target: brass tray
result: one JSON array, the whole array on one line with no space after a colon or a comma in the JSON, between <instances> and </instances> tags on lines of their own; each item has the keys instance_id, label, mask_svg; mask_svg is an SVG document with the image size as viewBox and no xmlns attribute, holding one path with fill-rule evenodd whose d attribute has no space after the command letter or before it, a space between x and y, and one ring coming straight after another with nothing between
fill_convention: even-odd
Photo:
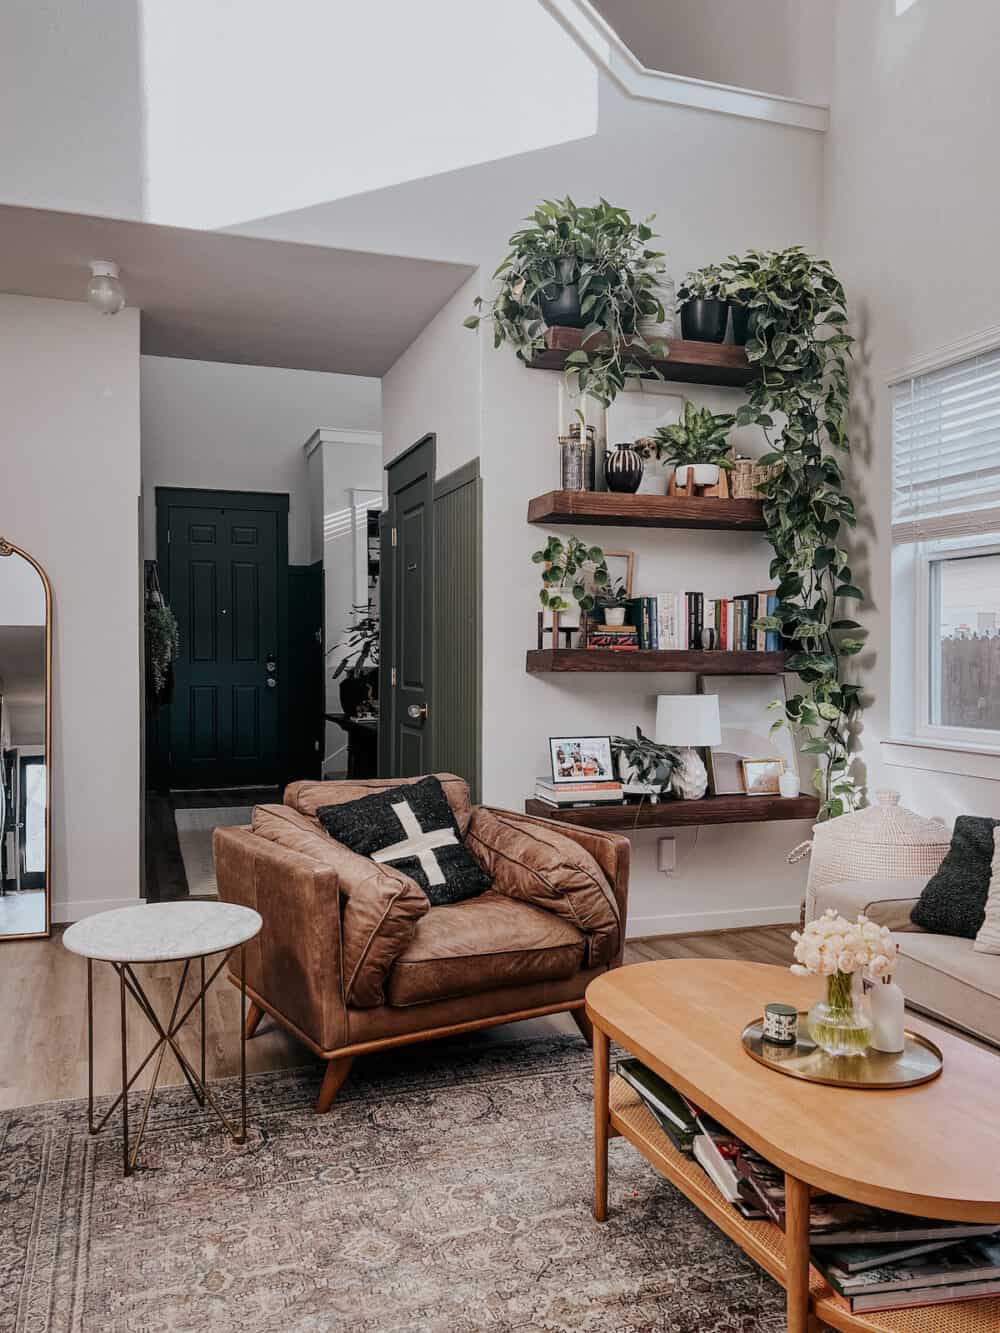
<instances>
[{"instance_id":1,"label":"brass tray","mask_svg":"<svg viewBox=\"0 0 1000 1333\"><path fill-rule=\"evenodd\" d=\"M830 1057L816 1045L805 1029L806 1012L799 1012L799 1035L795 1045L780 1045L762 1039L763 1018L755 1019L742 1032L743 1049L758 1063L788 1076L826 1085L857 1089L896 1089L915 1086L935 1079L942 1071L943 1057L939 1047L922 1035L906 1029L904 1050L899 1053L885 1053L871 1050L860 1056Z\"/></svg>"}]
</instances>

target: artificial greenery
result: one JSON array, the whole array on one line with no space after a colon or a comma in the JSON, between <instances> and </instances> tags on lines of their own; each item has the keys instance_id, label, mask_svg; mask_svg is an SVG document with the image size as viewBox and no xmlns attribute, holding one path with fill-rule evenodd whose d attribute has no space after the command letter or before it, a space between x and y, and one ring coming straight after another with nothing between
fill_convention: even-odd
<instances>
[{"instance_id":1,"label":"artificial greenery","mask_svg":"<svg viewBox=\"0 0 1000 1333\"><path fill-rule=\"evenodd\" d=\"M859 601L865 595L855 582L841 530L856 525L855 507L843 490L843 474L835 452L847 453L848 363L852 350L844 290L829 263L796 246L779 252L749 251L743 258L733 256L722 266L728 295L749 307L755 335L746 344L747 356L761 371L750 384L749 402L736 413L736 425L759 424L771 448L759 461L765 465L778 465L772 478L761 485L764 515L774 553L770 573L777 582L778 604L773 614L756 621L758 628L777 630L796 646L786 668L799 676L804 688L788 699L772 730L789 724L807 738L801 748L818 759L813 781L821 797L821 818L836 816L857 807L861 793L851 771L851 736L861 704L861 686L843 680L845 661L863 650L862 626L842 614L841 604Z\"/></svg>"},{"instance_id":2,"label":"artificial greenery","mask_svg":"<svg viewBox=\"0 0 1000 1333\"><path fill-rule=\"evenodd\" d=\"M737 420L732 414L716 414L705 408L695 408L691 401L685 401L680 422L656 430L653 443L658 459L675 465L698 464L712 464L724 469L733 467L729 455L729 433Z\"/></svg>"},{"instance_id":3,"label":"artificial greenery","mask_svg":"<svg viewBox=\"0 0 1000 1333\"><path fill-rule=\"evenodd\" d=\"M146 660L154 695L162 695L167 685L171 665L179 650L179 630L176 618L170 608L162 603L146 606L144 625Z\"/></svg>"},{"instance_id":4,"label":"artificial greenery","mask_svg":"<svg viewBox=\"0 0 1000 1333\"><path fill-rule=\"evenodd\" d=\"M526 364L545 346L542 296L572 282L578 285L582 316L588 320L581 334L585 346L569 353L566 362L567 377L576 380L579 391L608 406L630 378L652 372L637 361L635 351L663 352L662 344L646 341L639 331L640 319L666 319L658 288L665 269L663 253L650 248L652 218L634 223L628 212L603 200L592 206L578 206L570 197L557 201L545 200L535 208L528 225L509 238L510 250L493 276L500 279L500 290L494 299L475 298L478 313L465 319L465 326L475 330L483 319L492 320L495 348L508 341Z\"/></svg>"},{"instance_id":5,"label":"artificial greenery","mask_svg":"<svg viewBox=\"0 0 1000 1333\"><path fill-rule=\"evenodd\" d=\"M688 273L677 291L677 298L679 302L697 299L708 299L725 300L729 298L726 288L727 276L721 265L711 264Z\"/></svg>"},{"instance_id":6,"label":"artificial greenery","mask_svg":"<svg viewBox=\"0 0 1000 1333\"><path fill-rule=\"evenodd\" d=\"M611 736L612 750L618 758L620 775L624 764L630 766L635 781L647 785L668 787L675 771L681 760L677 750L658 743L643 734L641 728L637 726L635 739L618 736Z\"/></svg>"},{"instance_id":7,"label":"artificial greenery","mask_svg":"<svg viewBox=\"0 0 1000 1333\"><path fill-rule=\"evenodd\" d=\"M357 605L352 608L356 618L346 631L345 639L335 646L348 648L348 652L340 661L332 674L334 680L345 674L347 679L357 679L366 669L377 667L379 663L380 625L378 614L370 605Z\"/></svg>"},{"instance_id":8,"label":"artificial greenery","mask_svg":"<svg viewBox=\"0 0 1000 1333\"><path fill-rule=\"evenodd\" d=\"M604 554L600 547L589 545L574 535L569 535L565 541L550 535L544 548L533 553L532 562L543 565L541 589L539 595L541 606L558 614L569 609L570 604L562 594L568 590L583 611L593 610L599 592L610 584L610 578Z\"/></svg>"}]
</instances>

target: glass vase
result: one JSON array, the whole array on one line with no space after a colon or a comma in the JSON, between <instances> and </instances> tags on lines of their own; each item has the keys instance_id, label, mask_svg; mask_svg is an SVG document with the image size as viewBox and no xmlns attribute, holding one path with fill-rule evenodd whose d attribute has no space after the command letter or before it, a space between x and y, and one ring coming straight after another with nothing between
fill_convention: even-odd
<instances>
[{"instance_id":1,"label":"glass vase","mask_svg":"<svg viewBox=\"0 0 1000 1333\"><path fill-rule=\"evenodd\" d=\"M838 971L827 977L826 998L812 1005L807 1018L807 1027L810 1035L817 1045L828 1054L836 1057L862 1055L869 1049L872 1031L871 1021L855 991L854 974Z\"/></svg>"}]
</instances>

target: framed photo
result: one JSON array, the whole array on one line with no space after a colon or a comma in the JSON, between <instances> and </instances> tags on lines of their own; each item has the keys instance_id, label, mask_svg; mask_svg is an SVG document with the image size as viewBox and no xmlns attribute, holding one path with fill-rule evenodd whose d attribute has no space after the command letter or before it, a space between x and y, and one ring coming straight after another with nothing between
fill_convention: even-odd
<instances>
[{"instance_id":1,"label":"framed photo","mask_svg":"<svg viewBox=\"0 0 1000 1333\"><path fill-rule=\"evenodd\" d=\"M699 693L718 695L721 729L721 743L709 750L706 758L712 794L745 794L741 760L764 757L783 760L785 769L798 775L797 750L791 730L786 726L771 735L771 727L776 718L783 715L786 697L784 677L780 675L735 675L698 676Z\"/></svg>"},{"instance_id":2,"label":"framed photo","mask_svg":"<svg viewBox=\"0 0 1000 1333\"><path fill-rule=\"evenodd\" d=\"M747 796L775 795L780 793L780 777L785 767L783 759L753 759L743 758L741 764L744 791Z\"/></svg>"},{"instance_id":3,"label":"framed photo","mask_svg":"<svg viewBox=\"0 0 1000 1333\"><path fill-rule=\"evenodd\" d=\"M552 776L554 784L571 785L575 783L615 780L610 736L592 737L561 737L549 739Z\"/></svg>"}]
</instances>

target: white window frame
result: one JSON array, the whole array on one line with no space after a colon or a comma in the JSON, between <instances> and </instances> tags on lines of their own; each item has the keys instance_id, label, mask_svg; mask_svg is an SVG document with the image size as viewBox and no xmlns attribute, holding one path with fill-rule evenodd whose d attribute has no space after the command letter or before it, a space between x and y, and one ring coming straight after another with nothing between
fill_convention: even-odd
<instances>
[{"instance_id":1,"label":"white window frame","mask_svg":"<svg viewBox=\"0 0 1000 1333\"><path fill-rule=\"evenodd\" d=\"M948 560L980 556L1000 556L1000 533L986 538L941 540L918 544L915 553L913 578L914 616L914 659L912 713L912 734L916 737L951 748L972 748L1000 753L1000 729L968 728L944 725L932 721L932 688L936 671L937 644L934 638L936 618L934 614L932 586L934 566Z\"/></svg>"}]
</instances>

